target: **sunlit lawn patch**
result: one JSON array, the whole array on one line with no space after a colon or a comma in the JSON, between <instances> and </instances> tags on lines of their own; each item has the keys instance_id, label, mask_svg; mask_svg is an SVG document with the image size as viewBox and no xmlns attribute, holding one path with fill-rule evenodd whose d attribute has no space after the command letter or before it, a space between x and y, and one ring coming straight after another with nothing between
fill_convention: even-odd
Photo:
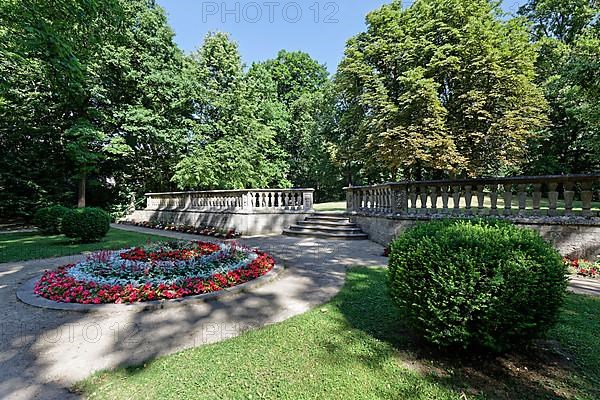
<instances>
[{"instance_id":1,"label":"sunlit lawn patch","mask_svg":"<svg viewBox=\"0 0 600 400\"><path fill-rule=\"evenodd\" d=\"M596 383L600 380L600 299L570 294L559 324L552 331L550 340L542 342L529 349L499 357L491 357L441 354L433 349L425 347L407 331L400 315L388 299L385 269L358 268L349 273L346 285L340 294L328 304L279 324L248 332L231 340L186 351L149 362L142 366L97 373L75 387L88 397L106 399L120 398L239 399L256 398L277 399L427 399L496 398L600 398Z\"/></svg>"}]
</instances>

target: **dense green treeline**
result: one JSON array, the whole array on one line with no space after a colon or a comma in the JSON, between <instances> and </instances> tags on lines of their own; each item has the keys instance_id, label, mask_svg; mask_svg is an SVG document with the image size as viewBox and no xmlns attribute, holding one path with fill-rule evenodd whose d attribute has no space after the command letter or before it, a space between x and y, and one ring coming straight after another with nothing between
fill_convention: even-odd
<instances>
[{"instance_id":1,"label":"dense green treeline","mask_svg":"<svg viewBox=\"0 0 600 400\"><path fill-rule=\"evenodd\" d=\"M589 172L600 169L600 26L597 0L530 0L515 17L504 16L496 3L486 0L420 0L405 10L397 0L367 15L367 30L350 39L337 73L330 77L325 67L305 53L282 51L272 59L244 66L236 43L225 33L210 33L193 54L184 54L175 43L164 10L151 0L3 0L0 9L0 216L30 215L36 207L53 203L108 206L124 205L132 193L172 190L265 187L316 187L318 202L342 197L342 186L400 179L497 174Z\"/></svg>"}]
</instances>

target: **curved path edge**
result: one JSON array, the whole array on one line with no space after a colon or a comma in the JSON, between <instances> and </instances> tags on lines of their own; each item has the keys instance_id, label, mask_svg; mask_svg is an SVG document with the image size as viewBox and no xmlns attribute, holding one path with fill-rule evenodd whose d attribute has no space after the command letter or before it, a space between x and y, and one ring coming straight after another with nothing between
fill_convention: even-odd
<instances>
[{"instance_id":1,"label":"curved path edge","mask_svg":"<svg viewBox=\"0 0 600 400\"><path fill-rule=\"evenodd\" d=\"M50 300L38 295L34 294L34 289L36 284L41 277L41 274L21 285L16 293L17 298L24 303L33 306L47 309L88 313L92 312L96 313L133 312L140 312L188 306L202 302L219 300L243 293L247 293L262 286L272 282L277 279L284 270L278 263L274 268L266 274L260 277L246 283L224 289L219 291L176 299L141 302L129 304L93 304L63 303Z\"/></svg>"}]
</instances>

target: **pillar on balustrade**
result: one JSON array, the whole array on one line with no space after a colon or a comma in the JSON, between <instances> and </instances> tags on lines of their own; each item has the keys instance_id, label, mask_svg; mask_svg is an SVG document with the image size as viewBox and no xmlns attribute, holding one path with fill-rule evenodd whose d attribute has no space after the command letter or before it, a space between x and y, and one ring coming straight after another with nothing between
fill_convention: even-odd
<instances>
[{"instance_id":1,"label":"pillar on balustrade","mask_svg":"<svg viewBox=\"0 0 600 400\"><path fill-rule=\"evenodd\" d=\"M352 189L347 189L346 192L346 208L348 212L353 212L355 211L354 206L354 193Z\"/></svg>"},{"instance_id":2,"label":"pillar on balustrade","mask_svg":"<svg viewBox=\"0 0 600 400\"><path fill-rule=\"evenodd\" d=\"M309 211L313 209L314 202L313 195L313 191L304 191L303 194L303 201L304 209L305 211Z\"/></svg>"},{"instance_id":3,"label":"pillar on balustrade","mask_svg":"<svg viewBox=\"0 0 600 400\"><path fill-rule=\"evenodd\" d=\"M409 203L407 185L402 185L400 186L392 186L392 212L395 214L404 214L408 212Z\"/></svg>"}]
</instances>

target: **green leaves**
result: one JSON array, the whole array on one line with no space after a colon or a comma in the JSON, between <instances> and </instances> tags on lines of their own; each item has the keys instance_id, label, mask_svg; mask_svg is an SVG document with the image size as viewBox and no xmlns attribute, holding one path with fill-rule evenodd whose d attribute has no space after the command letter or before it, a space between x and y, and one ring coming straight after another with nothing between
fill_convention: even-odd
<instances>
[{"instance_id":1,"label":"green leaves","mask_svg":"<svg viewBox=\"0 0 600 400\"><path fill-rule=\"evenodd\" d=\"M353 106L340 112L347 115L351 113L355 131L370 150L357 153L362 157L369 157L372 163L382 162L394 178L398 173L407 178L461 174L473 175L496 174L509 166L517 165L532 131L544 125L545 104L541 92L533 83L535 53L522 22L500 20L498 7L486 1L441 0L422 0L403 10L397 1L368 14L368 30L348 42L345 59L340 66L336 79L340 101Z\"/></svg>"},{"instance_id":2,"label":"green leaves","mask_svg":"<svg viewBox=\"0 0 600 400\"><path fill-rule=\"evenodd\" d=\"M516 344L525 343L546 332L555 321L565 294L566 284L565 267L559 254L534 231L520 228L503 221L491 220L464 221L456 220L441 220L417 225L398 237L391 245L389 266L390 290L393 300L410 320L414 329L429 341L441 347L461 347L466 348L482 346L495 351L503 351Z\"/></svg>"},{"instance_id":3,"label":"green leaves","mask_svg":"<svg viewBox=\"0 0 600 400\"><path fill-rule=\"evenodd\" d=\"M600 114L598 105L600 101L600 77L597 72L599 55L598 49L600 44L598 18L600 14L600 5L597 1L581 0L572 1L562 0L536 0L528 2L519 12L531 21L531 36L535 40L538 49L537 70L537 79L543 87L546 98L551 107L549 115L551 123L532 143L532 155L528 173L583 173L595 171L600 167L599 147L600 137Z\"/></svg>"},{"instance_id":4,"label":"green leaves","mask_svg":"<svg viewBox=\"0 0 600 400\"><path fill-rule=\"evenodd\" d=\"M279 111L275 95L275 86L264 71L254 70L253 74L244 74L237 46L225 33L208 34L203 46L194 54L190 72L197 83L193 95L195 132L188 138L189 152L177 163L173 180L181 188L208 189L237 189L261 187L287 187L291 184L286 178L288 166L285 161L285 154L275 141L276 133L269 125L278 118Z\"/></svg>"}]
</instances>

